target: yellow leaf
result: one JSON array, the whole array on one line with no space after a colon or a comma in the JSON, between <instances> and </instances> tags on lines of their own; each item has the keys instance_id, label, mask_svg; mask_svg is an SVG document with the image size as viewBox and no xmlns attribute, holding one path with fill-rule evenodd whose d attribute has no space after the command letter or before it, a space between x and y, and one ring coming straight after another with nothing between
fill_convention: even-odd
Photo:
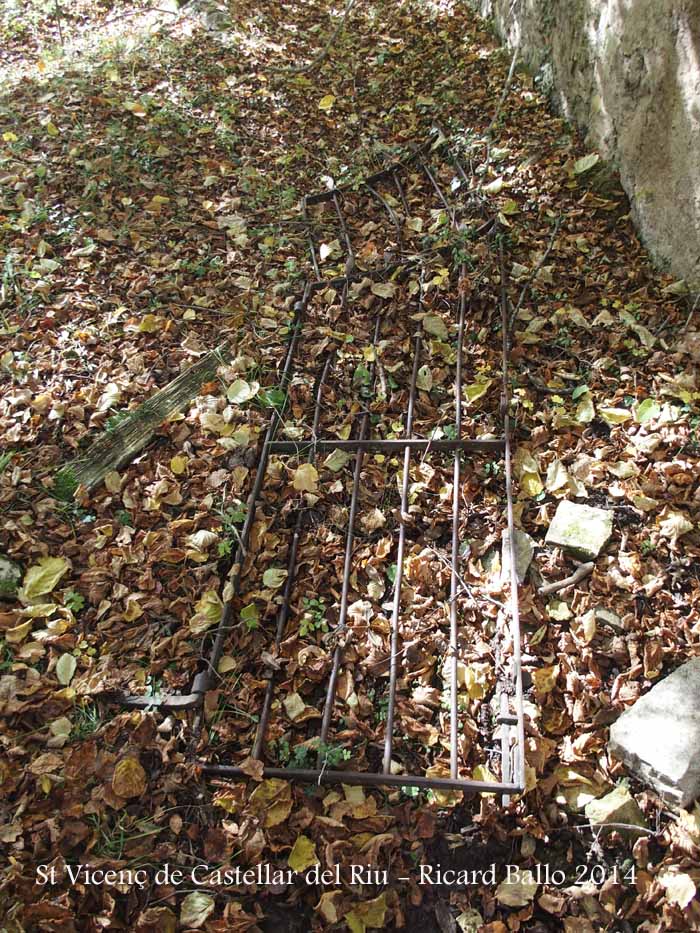
<instances>
[{"instance_id":1,"label":"yellow leaf","mask_svg":"<svg viewBox=\"0 0 700 933\"><path fill-rule=\"evenodd\" d=\"M183 928L197 929L203 925L209 916L215 910L215 900L212 896L201 891L196 891L187 895L182 902L180 913L180 922Z\"/></svg>"},{"instance_id":2,"label":"yellow leaf","mask_svg":"<svg viewBox=\"0 0 700 933\"><path fill-rule=\"evenodd\" d=\"M52 121L47 121L46 128L47 132L50 136L54 137L59 135L59 130Z\"/></svg>"},{"instance_id":3,"label":"yellow leaf","mask_svg":"<svg viewBox=\"0 0 700 933\"><path fill-rule=\"evenodd\" d=\"M498 779L495 774L488 769L485 765L477 765L473 770L473 779L479 781L490 783L498 783ZM490 792L484 791L480 793L484 796L489 796L496 795Z\"/></svg>"},{"instance_id":4,"label":"yellow leaf","mask_svg":"<svg viewBox=\"0 0 700 933\"><path fill-rule=\"evenodd\" d=\"M533 498L539 495L544 489L542 482L538 474L526 472L521 477L520 484L523 491L526 496Z\"/></svg>"},{"instance_id":5,"label":"yellow leaf","mask_svg":"<svg viewBox=\"0 0 700 933\"><path fill-rule=\"evenodd\" d=\"M121 479L117 471L109 471L104 478L104 484L108 491L112 493L119 493L121 486Z\"/></svg>"},{"instance_id":6,"label":"yellow leaf","mask_svg":"<svg viewBox=\"0 0 700 933\"><path fill-rule=\"evenodd\" d=\"M139 332L146 333L153 333L162 328L165 322L163 318L148 312L143 317L139 323L137 329Z\"/></svg>"},{"instance_id":7,"label":"yellow leaf","mask_svg":"<svg viewBox=\"0 0 700 933\"><path fill-rule=\"evenodd\" d=\"M254 812L260 815L264 815L264 827L269 828L278 825L286 820L292 810L292 795L290 782L274 778L264 781L258 785L250 796L249 805Z\"/></svg>"},{"instance_id":8,"label":"yellow leaf","mask_svg":"<svg viewBox=\"0 0 700 933\"><path fill-rule=\"evenodd\" d=\"M5 631L4 636L8 644L20 644L27 636L31 630L33 621L29 620Z\"/></svg>"},{"instance_id":9,"label":"yellow leaf","mask_svg":"<svg viewBox=\"0 0 700 933\"><path fill-rule=\"evenodd\" d=\"M466 386L465 390L466 400L468 405L476 401L485 395L492 383L492 379L488 379L472 384Z\"/></svg>"},{"instance_id":10,"label":"yellow leaf","mask_svg":"<svg viewBox=\"0 0 700 933\"><path fill-rule=\"evenodd\" d=\"M214 589L206 591L195 605L195 613L190 620L189 627L193 634L201 634L219 621L223 608L223 604L217 592Z\"/></svg>"},{"instance_id":11,"label":"yellow leaf","mask_svg":"<svg viewBox=\"0 0 700 933\"><path fill-rule=\"evenodd\" d=\"M145 116L146 112L145 108L138 102L128 101L124 103L124 109L133 114L140 117Z\"/></svg>"},{"instance_id":12,"label":"yellow leaf","mask_svg":"<svg viewBox=\"0 0 700 933\"><path fill-rule=\"evenodd\" d=\"M575 175L582 174L588 171L592 168L599 162L600 158L599 154L595 153L591 153L575 161L573 169Z\"/></svg>"},{"instance_id":13,"label":"yellow leaf","mask_svg":"<svg viewBox=\"0 0 700 933\"><path fill-rule=\"evenodd\" d=\"M146 773L139 760L133 757L128 757L121 760L116 766L112 781L112 789L116 795L126 798L139 797L145 793L147 786L147 778Z\"/></svg>"},{"instance_id":14,"label":"yellow leaf","mask_svg":"<svg viewBox=\"0 0 700 933\"><path fill-rule=\"evenodd\" d=\"M320 863L313 841L304 835L299 835L296 840L288 858L288 864L291 869L296 872L303 872L312 865Z\"/></svg>"},{"instance_id":15,"label":"yellow leaf","mask_svg":"<svg viewBox=\"0 0 700 933\"><path fill-rule=\"evenodd\" d=\"M40 596L51 592L61 578L69 570L69 562L63 558L44 557L39 559L37 564L29 568L25 576L24 583L20 594L24 601L30 602Z\"/></svg>"},{"instance_id":16,"label":"yellow leaf","mask_svg":"<svg viewBox=\"0 0 700 933\"><path fill-rule=\"evenodd\" d=\"M599 407L598 410L599 415L609 424L620 424L630 419L632 416L631 412L627 409L614 407Z\"/></svg>"},{"instance_id":17,"label":"yellow leaf","mask_svg":"<svg viewBox=\"0 0 700 933\"><path fill-rule=\"evenodd\" d=\"M531 675L536 691L540 694L545 694L552 691L556 683L559 672L559 664L542 668L532 671Z\"/></svg>"},{"instance_id":18,"label":"yellow leaf","mask_svg":"<svg viewBox=\"0 0 700 933\"><path fill-rule=\"evenodd\" d=\"M590 423L595 417L595 408L590 394L586 393L581 399L577 406L575 416L577 421L582 424Z\"/></svg>"},{"instance_id":19,"label":"yellow leaf","mask_svg":"<svg viewBox=\"0 0 700 933\"><path fill-rule=\"evenodd\" d=\"M315 493L317 490L318 478L318 472L312 464L301 464L295 471L293 482L293 488L297 491Z\"/></svg>"},{"instance_id":20,"label":"yellow leaf","mask_svg":"<svg viewBox=\"0 0 700 933\"><path fill-rule=\"evenodd\" d=\"M674 542L680 537L694 529L694 524L688 520L683 512L667 509L662 514L662 519L659 523L660 534Z\"/></svg>"},{"instance_id":21,"label":"yellow leaf","mask_svg":"<svg viewBox=\"0 0 700 933\"><path fill-rule=\"evenodd\" d=\"M187 457L176 455L170 460L170 468L174 475L180 475L184 473L189 462Z\"/></svg>"},{"instance_id":22,"label":"yellow leaf","mask_svg":"<svg viewBox=\"0 0 700 933\"><path fill-rule=\"evenodd\" d=\"M323 97L319 102L318 106L321 110L325 112L329 112L333 107L335 103L336 99L334 95L328 94Z\"/></svg>"},{"instance_id":23,"label":"yellow leaf","mask_svg":"<svg viewBox=\"0 0 700 933\"><path fill-rule=\"evenodd\" d=\"M283 701L283 704L289 718L294 721L300 717L306 709L306 705L298 693L294 692L286 697Z\"/></svg>"},{"instance_id":24,"label":"yellow leaf","mask_svg":"<svg viewBox=\"0 0 700 933\"><path fill-rule=\"evenodd\" d=\"M369 928L374 928L383 929L385 925L385 920L387 907L386 900L386 894L383 893L378 897L370 901L367 901L357 906L344 917L352 933L364 933Z\"/></svg>"},{"instance_id":25,"label":"yellow leaf","mask_svg":"<svg viewBox=\"0 0 700 933\"><path fill-rule=\"evenodd\" d=\"M138 594L129 594L125 601L126 608L122 618L126 621L134 621L142 616L144 611L140 604L138 597Z\"/></svg>"},{"instance_id":26,"label":"yellow leaf","mask_svg":"<svg viewBox=\"0 0 700 933\"><path fill-rule=\"evenodd\" d=\"M444 320L437 315L426 315L422 321L423 327L426 332L436 337L442 341L446 341L448 338L448 331Z\"/></svg>"},{"instance_id":27,"label":"yellow leaf","mask_svg":"<svg viewBox=\"0 0 700 933\"><path fill-rule=\"evenodd\" d=\"M224 674L229 672L237 667L237 662L231 655L224 655L220 660L217 666L217 672L220 674Z\"/></svg>"},{"instance_id":28,"label":"yellow leaf","mask_svg":"<svg viewBox=\"0 0 700 933\"><path fill-rule=\"evenodd\" d=\"M375 295L387 299L393 297L396 291L396 287L394 283L388 282L381 283L380 281L371 285L371 292Z\"/></svg>"},{"instance_id":29,"label":"yellow leaf","mask_svg":"<svg viewBox=\"0 0 700 933\"><path fill-rule=\"evenodd\" d=\"M498 194L502 189L504 184L502 175L497 178L482 188L484 194L493 195Z\"/></svg>"}]
</instances>

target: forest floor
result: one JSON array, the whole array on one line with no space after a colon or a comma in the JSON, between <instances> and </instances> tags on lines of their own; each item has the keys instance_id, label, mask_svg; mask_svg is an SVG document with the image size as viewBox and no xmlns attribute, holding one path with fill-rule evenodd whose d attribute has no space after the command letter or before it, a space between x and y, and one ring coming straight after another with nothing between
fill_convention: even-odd
<instances>
[{"instance_id":1,"label":"forest floor","mask_svg":"<svg viewBox=\"0 0 700 933\"><path fill-rule=\"evenodd\" d=\"M0 825L2 930L128 931L223 930L619 931L700 930L700 810L673 811L607 755L607 726L660 678L698 653L700 394L696 373L700 342L686 285L654 270L636 236L617 177L550 108L530 76L512 61L464 3L359 0L323 56L342 11L332 3L237 3L209 29L201 10L80 0L58 21L38 3L2 12L4 86L0 102L0 511L0 554L20 569L19 591L6 584L0 603ZM285 414L284 437L307 436L319 361L334 352L321 427L346 438L365 405L382 436L403 437L410 344L417 319L431 336L420 378L415 430L424 436L453 438L451 374L459 293L470 295L465 366L465 435L498 431L501 275L515 316L510 371L516 437L516 522L534 540L534 560L520 592L527 722L527 787L504 809L498 796L304 785L262 779L249 755L270 670L278 677L264 752L270 765L310 766L332 656L354 459L334 454L310 469L302 458L273 456L232 605L239 623L228 634L203 714L123 710L115 691L155 695L188 690L232 590L226 578L245 520L260 440L279 397L279 379L296 300L313 271L300 198L333 186L349 185L347 220L359 270L383 264L399 237L420 260L420 269L350 289L350 308L332 284L314 294ZM395 753L402 767L442 776L449 765L449 701L443 671L449 625L451 459L413 458ZM388 620L400 514L395 457L367 453L351 578L348 646L339 681L336 724L322 756L329 767L374 768L386 721ZM493 781L499 776L491 709L499 662L493 645L507 588L501 581L500 544L505 521L502 461L474 457L464 467L460 615L460 758L462 773ZM65 468L101 434L207 353L228 340L232 356L183 411L160 425L148 447L93 489L73 485ZM412 151L437 125L469 170L461 181L442 160L438 178L452 196L477 195L501 231L478 240L456 234L426 181L408 171L405 198L391 198L398 234L351 191L358 181ZM613 533L588 578L550 597L537 590L574 572L572 559L543 541L559 501L574 499L613 512ZM628 787L645 817L643 831L602 833L585 818L585 804L620 785ZM340 871L329 883L226 883L215 871L257 865ZM273 644L295 509L303 503L310 516L299 546L298 582L281 644ZM328 213L312 211L322 278L344 276L343 238ZM202 755L250 769L248 783L208 779L195 763ZM419 865L495 873L495 883L476 875L454 884L421 883ZM116 886L90 882L84 868L141 871ZM389 874L350 885L347 867L355 863ZM504 886L507 864L532 872Z\"/></svg>"}]
</instances>

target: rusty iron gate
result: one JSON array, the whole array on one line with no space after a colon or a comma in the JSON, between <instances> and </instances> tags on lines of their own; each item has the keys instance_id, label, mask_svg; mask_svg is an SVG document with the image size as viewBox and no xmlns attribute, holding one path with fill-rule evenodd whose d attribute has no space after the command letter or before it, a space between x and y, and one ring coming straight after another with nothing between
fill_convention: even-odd
<instances>
[{"instance_id":1,"label":"rusty iron gate","mask_svg":"<svg viewBox=\"0 0 700 933\"><path fill-rule=\"evenodd\" d=\"M455 231L468 229L472 241L492 236L500 230L496 218L488 216L463 165L441 131L436 131L408 156L351 187L336 187L303 198L302 211L314 274L295 303L288 344L278 381L286 402L273 408L263 439L245 518L228 578L230 582L221 620L207 642L202 669L194 677L189 694L158 696L127 695L120 699L125 706L173 711L196 710L195 734L202 728L204 694L218 683L217 668L227 641L237 624L235 605L241 589L242 570L256 513L263 493L271 454L313 464L318 455L340 450L354 459L337 622L330 633L331 661L319 733L319 750L326 745L332 726L337 689L346 645L357 518L366 452L402 455L398 533L396 537L396 570L391 601L388 703L380 768L370 772L327 768L320 751L316 768L264 767L264 776L320 784L334 783L500 793L504 802L525 788L525 743L512 478L512 421L509 411L509 316L502 243L499 239L501 368L497 406L500 435L463 437L463 370L470 301L463 263L449 270L458 287L452 310L457 328L452 438L418 437L414 432L418 374L427 344L421 321L423 310L423 253L409 250L403 240L402 223L396 205L408 216L410 212L405 187L407 177L420 177ZM410 465L415 455L452 455L451 542L446 562L450 573L449 622L449 778L396 772L393 762L401 655L402 591L406 545ZM500 739L500 781L492 782L463 777L459 754L458 666L460 622L457 597L473 593L460 574L460 490L465 456L499 458L503 464L510 573L508 605L499 604L499 642L510 641L509 656L499 667L494 704ZM403 300L386 304L369 329L373 348L380 341L383 327L403 317L413 350L403 437L374 436L371 407L379 381L387 377L378 371L376 354L371 354L363 401L350 439L324 435L323 395L338 361L337 347L331 346L320 362L310 361L316 372L308 437L278 440L288 395L303 344L306 327L322 327L323 321L308 320L315 295L332 288L340 297L340 314L351 328L361 318L352 302L359 283L403 283L410 273L422 276L407 313ZM389 244L380 264L369 265L356 255L345 203L364 196L376 204L386 219ZM273 652L282 644L295 590L300 541L308 525L308 510L299 505L292 519L285 582L274 631ZM343 249L344 275L323 276L315 227L314 209L331 216ZM269 665L257 730L250 755L264 762L266 736L275 697L276 671ZM198 761L204 773L230 779L245 779L250 775L235 764L207 759ZM439 177L447 164L455 175L448 192ZM454 204L453 188L462 200Z\"/></svg>"}]
</instances>

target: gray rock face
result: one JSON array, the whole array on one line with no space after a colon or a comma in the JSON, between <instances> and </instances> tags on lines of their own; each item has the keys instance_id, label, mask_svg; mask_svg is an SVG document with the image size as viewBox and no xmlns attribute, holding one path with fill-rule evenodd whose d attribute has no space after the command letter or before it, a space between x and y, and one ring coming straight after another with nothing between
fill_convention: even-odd
<instances>
[{"instance_id":1,"label":"gray rock face","mask_svg":"<svg viewBox=\"0 0 700 933\"><path fill-rule=\"evenodd\" d=\"M589 143L619 168L622 184L630 199L636 227L656 260L693 285L700 283L700 61L700 19L697 0L637 0L633 3L622 3L617 0L530 0L516 5L511 17L512 0L471 0L473 6L494 21L499 34L513 47L520 39L520 54L532 71L539 71L539 85L545 93L551 92L555 106L563 115L587 129Z\"/></svg>"},{"instance_id":2,"label":"gray rock face","mask_svg":"<svg viewBox=\"0 0 700 933\"><path fill-rule=\"evenodd\" d=\"M611 728L608 748L611 754L625 763L630 771L653 787L668 801L682 807L687 807L700 793L700 658L696 658L683 665L656 685L618 718Z\"/></svg>"},{"instance_id":3,"label":"gray rock face","mask_svg":"<svg viewBox=\"0 0 700 933\"><path fill-rule=\"evenodd\" d=\"M545 539L546 543L566 548L585 559L595 559L612 534L612 512L563 500L560 502Z\"/></svg>"},{"instance_id":4,"label":"gray rock face","mask_svg":"<svg viewBox=\"0 0 700 933\"><path fill-rule=\"evenodd\" d=\"M0 555L0 598L13 598L17 591L22 572L20 566L3 555Z\"/></svg>"}]
</instances>

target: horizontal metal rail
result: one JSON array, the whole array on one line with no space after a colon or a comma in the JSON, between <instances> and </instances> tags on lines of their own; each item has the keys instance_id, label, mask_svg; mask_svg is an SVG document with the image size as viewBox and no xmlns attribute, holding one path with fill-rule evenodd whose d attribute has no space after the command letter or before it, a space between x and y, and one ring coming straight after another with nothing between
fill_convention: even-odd
<instances>
[{"instance_id":1,"label":"horizontal metal rail","mask_svg":"<svg viewBox=\"0 0 700 933\"><path fill-rule=\"evenodd\" d=\"M285 769L265 766L263 770L263 778L275 778L313 784L328 784L337 783L370 787L414 787L433 790L453 790L477 793L521 793L524 785L514 782L489 782L459 778L443 778L409 774L393 774L322 769ZM250 780L250 774L238 767L211 763L202 759L197 762L203 772L211 775L237 780Z\"/></svg>"},{"instance_id":2,"label":"horizontal metal rail","mask_svg":"<svg viewBox=\"0 0 700 933\"><path fill-rule=\"evenodd\" d=\"M304 453L311 449L320 453L335 450L354 452L359 450L394 451L402 451L407 448L412 451L429 452L461 451L487 453L505 451L505 438L466 439L458 440L441 439L437 440L410 438L388 439L365 438L354 440L327 439L323 439L293 442L289 441L275 441L270 444L269 449L271 453L283 453L287 454Z\"/></svg>"}]
</instances>

